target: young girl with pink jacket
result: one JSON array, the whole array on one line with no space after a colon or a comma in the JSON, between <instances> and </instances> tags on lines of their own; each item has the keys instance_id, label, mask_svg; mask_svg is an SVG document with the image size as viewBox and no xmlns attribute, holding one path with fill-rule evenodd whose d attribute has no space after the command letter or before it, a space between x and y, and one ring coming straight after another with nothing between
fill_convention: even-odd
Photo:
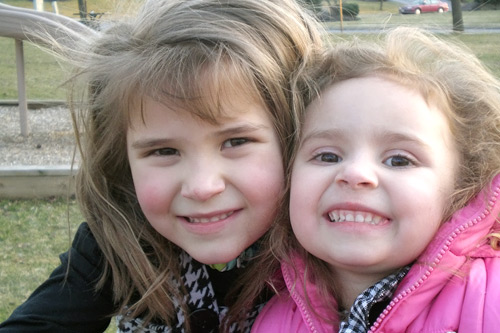
<instances>
[{"instance_id":1,"label":"young girl with pink jacket","mask_svg":"<svg viewBox=\"0 0 500 333\"><path fill-rule=\"evenodd\" d=\"M499 249L500 227L500 84L469 51L418 30L401 28L387 34L380 43L356 42L337 45L305 76L302 88L307 93L303 123L291 175L290 200L290 224L275 225L269 238L268 267L260 264L262 276L269 277L274 267L270 252L281 260L281 272L268 280L279 293L264 308L253 327L252 332L493 332L500 328L500 253Z\"/></svg>"}]
</instances>

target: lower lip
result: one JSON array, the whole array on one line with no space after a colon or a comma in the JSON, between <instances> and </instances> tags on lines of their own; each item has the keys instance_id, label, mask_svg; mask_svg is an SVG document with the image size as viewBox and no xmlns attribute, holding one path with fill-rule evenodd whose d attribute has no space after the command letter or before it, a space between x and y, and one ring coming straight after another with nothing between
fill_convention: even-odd
<instances>
[{"instance_id":1,"label":"lower lip","mask_svg":"<svg viewBox=\"0 0 500 333\"><path fill-rule=\"evenodd\" d=\"M224 219L219 220L214 222L197 223L189 222L185 219L181 218L183 225L189 232L202 235L208 234L212 234L220 232L225 229L227 225L235 221L238 215L240 214L241 210L236 210L229 216Z\"/></svg>"}]
</instances>

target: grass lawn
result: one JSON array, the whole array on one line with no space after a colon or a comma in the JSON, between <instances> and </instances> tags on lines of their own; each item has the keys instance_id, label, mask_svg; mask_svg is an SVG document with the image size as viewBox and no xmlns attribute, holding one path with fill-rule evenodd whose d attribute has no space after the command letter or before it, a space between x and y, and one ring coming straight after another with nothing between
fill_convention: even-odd
<instances>
[{"instance_id":1,"label":"grass lawn","mask_svg":"<svg viewBox=\"0 0 500 333\"><path fill-rule=\"evenodd\" d=\"M36 47L27 42L24 42L25 64L25 72L27 95L28 100L62 100L66 98L66 91L61 87L66 77L59 65L52 56L41 51ZM0 37L0 78L0 100L8 100L17 99L17 78L15 60L14 40L9 38L4 38ZM114 12L113 9L128 7L123 4L137 4L144 0L87 0L87 10L106 13L106 16L112 17ZM65 1L58 1L59 14L78 19L78 0L69 0ZM0 3L18 7L33 9L33 1L25 0L0 0ZM44 9L47 11L53 11L50 2L44 2Z\"/></svg>"},{"instance_id":2,"label":"grass lawn","mask_svg":"<svg viewBox=\"0 0 500 333\"><path fill-rule=\"evenodd\" d=\"M431 27L446 31L452 31L452 18L451 13L440 14L436 13L430 13L419 15L400 15L397 10L401 3L389 1L384 1L382 11L378 1L344 1L344 3L357 2L360 8L359 20L353 21L346 21L342 23L342 29L381 29L403 25ZM67 76L53 57L45 53L29 43L25 42L25 54L27 94L29 100L63 100L66 96L66 92L61 86ZM500 34L487 33L483 34L446 34L451 38L459 39L469 46L496 76L500 78ZM15 61L14 40L0 37L0 100L17 100L17 83ZM484 10L471 12L464 11L463 15L466 32L468 27L481 28L495 27L500 28L500 10ZM144 0L87 0L87 9L107 13L105 17L112 18L116 12L111 9L118 7L118 12L129 5L137 5ZM58 1L60 13L70 17L77 17L78 7L78 0L69 0L67 1ZM32 1L24 0L0 0L0 2L11 5L32 8ZM341 34L341 22L328 22L324 25L335 34L345 36L348 34ZM46 10L51 10L50 3L45 3Z\"/></svg>"},{"instance_id":3,"label":"grass lawn","mask_svg":"<svg viewBox=\"0 0 500 333\"><path fill-rule=\"evenodd\" d=\"M419 15L403 15L398 13L399 4L392 2L387 4L382 11L379 10L375 11L369 10L363 11L360 5L360 10L359 19L354 21L343 21L343 28L363 28L367 29L372 28L378 29L385 28L389 28L403 25L408 26L418 26L426 28L432 28L451 32L453 25L452 13L448 12L443 14L435 13L426 13ZM483 10L481 11L462 11L465 31L469 28L480 28L484 29L491 28L500 28L500 10ZM327 27L335 28L340 30L340 22L330 22L326 23ZM374 2L368 2L369 5Z\"/></svg>"},{"instance_id":4,"label":"grass lawn","mask_svg":"<svg viewBox=\"0 0 500 333\"><path fill-rule=\"evenodd\" d=\"M12 307L18 304L20 299L26 298L37 284L41 282L59 262L57 254L65 251L69 247L73 233L76 231L76 227L81 220L74 201L70 201L69 206L62 198L52 200L0 200L0 242L2 250L0 252L0 291L3 301L0 305L0 320L4 318ZM71 217L71 223L68 224L68 212Z\"/></svg>"},{"instance_id":5,"label":"grass lawn","mask_svg":"<svg viewBox=\"0 0 500 333\"><path fill-rule=\"evenodd\" d=\"M65 78L65 74L53 56L42 51L35 46L27 42L23 42L24 47L25 69L25 76L27 95L28 100L63 100L66 96L66 92L61 86ZM15 43L14 39L6 38L0 38L0 78L0 100L9 100L18 98L17 91L17 78L15 54Z\"/></svg>"},{"instance_id":6,"label":"grass lawn","mask_svg":"<svg viewBox=\"0 0 500 333\"><path fill-rule=\"evenodd\" d=\"M494 75L500 79L500 34L442 34L441 36L447 39L455 40L463 44L474 52L475 54L491 72ZM335 41L337 38L348 39L356 36L362 39L371 39L375 37L375 34L344 34L334 33L331 38Z\"/></svg>"},{"instance_id":7,"label":"grass lawn","mask_svg":"<svg viewBox=\"0 0 500 333\"><path fill-rule=\"evenodd\" d=\"M54 268L60 263L58 255L68 249L78 226L83 220L79 212L75 200L58 198L47 200L0 200L0 294L2 298L0 305L0 322L4 321L16 307L26 299L36 287L46 279ZM106 332L116 332L116 326L112 320L112 324Z\"/></svg>"},{"instance_id":8,"label":"grass lawn","mask_svg":"<svg viewBox=\"0 0 500 333\"><path fill-rule=\"evenodd\" d=\"M100 13L102 12L107 13L118 7L124 3L136 3L144 1L142 0L86 0L87 6L87 12L93 10ZM70 17L79 17L78 0L58 0L57 4L60 14ZM9 5L13 6L33 9L33 1L27 0L0 0L0 2ZM52 7L50 2L44 2L44 11L52 11Z\"/></svg>"}]
</instances>

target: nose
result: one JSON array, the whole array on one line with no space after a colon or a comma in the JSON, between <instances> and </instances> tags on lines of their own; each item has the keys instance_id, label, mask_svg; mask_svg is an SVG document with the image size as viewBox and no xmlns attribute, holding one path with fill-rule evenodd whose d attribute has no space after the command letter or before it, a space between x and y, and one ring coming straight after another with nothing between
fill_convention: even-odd
<instances>
[{"instance_id":1,"label":"nose","mask_svg":"<svg viewBox=\"0 0 500 333\"><path fill-rule=\"evenodd\" d=\"M359 159L352 161L343 161L340 169L338 173L335 178L335 182L340 185L349 187L353 189L366 189L377 188L379 180L373 165L365 159Z\"/></svg>"},{"instance_id":2,"label":"nose","mask_svg":"<svg viewBox=\"0 0 500 333\"><path fill-rule=\"evenodd\" d=\"M215 196L221 193L225 190L225 180L221 168L216 164L212 163L209 161L199 161L191 167L187 169L186 175L182 185L181 194L183 197L199 201L206 201Z\"/></svg>"}]
</instances>

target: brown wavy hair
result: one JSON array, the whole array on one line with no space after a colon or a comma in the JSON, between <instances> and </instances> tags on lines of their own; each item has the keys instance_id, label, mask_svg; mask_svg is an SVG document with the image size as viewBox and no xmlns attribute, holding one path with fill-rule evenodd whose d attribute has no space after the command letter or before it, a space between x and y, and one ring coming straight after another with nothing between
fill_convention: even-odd
<instances>
[{"instance_id":1,"label":"brown wavy hair","mask_svg":"<svg viewBox=\"0 0 500 333\"><path fill-rule=\"evenodd\" d=\"M61 51L77 69L73 81L71 103L81 157L81 163L77 178L77 198L84 216L104 255L104 272L96 287L100 289L111 278L114 298L121 314L129 316L143 315L146 322L157 317L169 324L175 315L174 300L182 300L184 290L177 287L172 280L181 281L178 259L179 248L156 232L147 221L138 204L127 157L126 134L130 124L131 113L141 109L143 97L172 104L207 121L217 123L221 100L231 97L227 87L243 90L264 104L278 134L285 165L290 161L297 122L291 85L294 74L323 43L318 24L293 0L152 0L146 2L135 16L122 18L94 36L82 36L81 49Z\"/></svg>"}]
</instances>

